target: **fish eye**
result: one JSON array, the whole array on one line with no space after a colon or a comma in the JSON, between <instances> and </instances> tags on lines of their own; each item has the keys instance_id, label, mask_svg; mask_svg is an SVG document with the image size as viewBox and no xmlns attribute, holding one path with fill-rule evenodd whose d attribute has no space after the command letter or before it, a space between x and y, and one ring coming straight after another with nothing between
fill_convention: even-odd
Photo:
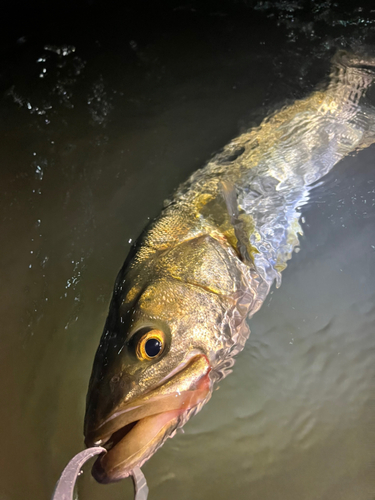
<instances>
[{"instance_id":1,"label":"fish eye","mask_svg":"<svg viewBox=\"0 0 375 500\"><path fill-rule=\"evenodd\" d=\"M143 335L138 342L136 352L138 359L143 360L150 360L155 359L161 355L164 350L165 342L165 336L163 331L154 329L155 330L151 330Z\"/></svg>"}]
</instances>

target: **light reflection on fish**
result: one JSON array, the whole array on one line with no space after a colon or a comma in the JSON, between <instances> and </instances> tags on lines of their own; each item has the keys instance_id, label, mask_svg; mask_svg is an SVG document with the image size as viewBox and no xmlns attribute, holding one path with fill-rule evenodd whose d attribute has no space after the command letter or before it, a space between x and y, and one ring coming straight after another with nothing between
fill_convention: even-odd
<instances>
[{"instance_id":1,"label":"light reflection on fish","mask_svg":"<svg viewBox=\"0 0 375 500\"><path fill-rule=\"evenodd\" d=\"M375 111L365 99L365 91L373 83L375 61L341 52L335 56L329 83L325 91L318 91L269 117L259 127L240 135L178 189L161 214L144 232L130 253L117 277L108 317L95 359L88 392L84 431L87 447L98 443L110 451L94 463L93 475L100 482L112 482L128 476L133 468L142 465L170 437L210 399L214 384L230 372L234 362L234 356L242 350L249 334L247 319L260 308L274 281L280 284L280 274L298 243L300 208L309 198L309 186L327 173L342 157L375 142Z\"/></svg>"}]
</instances>

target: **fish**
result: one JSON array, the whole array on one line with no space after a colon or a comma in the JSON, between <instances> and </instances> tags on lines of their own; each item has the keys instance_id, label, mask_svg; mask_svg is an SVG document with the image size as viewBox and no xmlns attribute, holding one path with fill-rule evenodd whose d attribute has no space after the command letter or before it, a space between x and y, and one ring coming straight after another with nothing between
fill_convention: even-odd
<instances>
[{"instance_id":1,"label":"fish","mask_svg":"<svg viewBox=\"0 0 375 500\"><path fill-rule=\"evenodd\" d=\"M311 188L344 157L372 144L375 140L375 110L366 93L374 81L375 60L370 56L340 51L333 58L327 84L309 95L273 113L258 126L243 133L234 139L177 189L158 217L149 224L132 247L116 279L108 315L95 357L88 390L84 427L85 446L104 446L108 452L97 459L92 468L93 477L101 483L109 483L129 476L134 468L142 466L152 455L210 400L216 384L232 371L235 358L242 350L250 333L248 321L260 308L274 283L280 287L282 272L298 246L301 233L301 207L308 202Z\"/></svg>"}]
</instances>

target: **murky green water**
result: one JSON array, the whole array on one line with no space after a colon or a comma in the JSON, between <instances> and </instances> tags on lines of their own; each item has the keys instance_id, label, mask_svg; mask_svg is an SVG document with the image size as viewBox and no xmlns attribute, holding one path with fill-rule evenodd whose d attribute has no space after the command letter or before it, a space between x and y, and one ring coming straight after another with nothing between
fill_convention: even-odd
<instances>
[{"instance_id":1,"label":"murky green water","mask_svg":"<svg viewBox=\"0 0 375 500\"><path fill-rule=\"evenodd\" d=\"M252 5L216 6L182 5L132 19L99 5L86 7L87 16L58 27L28 27L4 47L0 119L1 244L1 306L0 420L2 441L0 500L48 499L64 465L83 445L82 429L86 390L94 354L104 323L115 277L133 241L176 186L239 132L258 122L279 104L308 94L328 73L330 59L336 48L374 46L375 15L370 6L340 7L330 3L302 4L257 2ZM340 162L315 191L303 212L305 220L301 249L284 272L282 287L272 292L261 310L250 322L252 334L231 375L223 381L209 404L143 467L150 489L150 499L218 499L373 500L375 496L375 147ZM97 485L87 472L80 478L79 499L130 499L131 481L108 486ZM76 28L91 15L95 17L87 29ZM101 6L106 14L101 25Z\"/></svg>"}]
</instances>

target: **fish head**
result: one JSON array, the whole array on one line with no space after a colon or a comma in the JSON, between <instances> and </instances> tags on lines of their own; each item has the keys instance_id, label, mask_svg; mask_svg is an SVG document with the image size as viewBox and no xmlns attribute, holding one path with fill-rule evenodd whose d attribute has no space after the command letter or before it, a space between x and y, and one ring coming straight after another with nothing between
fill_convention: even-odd
<instances>
[{"instance_id":1,"label":"fish head","mask_svg":"<svg viewBox=\"0 0 375 500\"><path fill-rule=\"evenodd\" d=\"M93 467L93 475L99 482L106 483L127 477L136 466L140 466L199 409L211 396L213 385L213 370L232 340L224 325L228 312L235 302L227 291L214 288L215 280L206 275L207 286L200 274L214 273L218 281L218 265L217 242L196 241L179 246L178 250L168 252L142 265L125 266L118 276L106 324L95 359L88 392L85 422L85 441L87 446L101 445L109 449L106 454L98 458ZM233 292L233 276L230 271L219 259L221 275L228 274L228 285ZM210 257L216 257L210 268Z\"/></svg>"}]
</instances>

